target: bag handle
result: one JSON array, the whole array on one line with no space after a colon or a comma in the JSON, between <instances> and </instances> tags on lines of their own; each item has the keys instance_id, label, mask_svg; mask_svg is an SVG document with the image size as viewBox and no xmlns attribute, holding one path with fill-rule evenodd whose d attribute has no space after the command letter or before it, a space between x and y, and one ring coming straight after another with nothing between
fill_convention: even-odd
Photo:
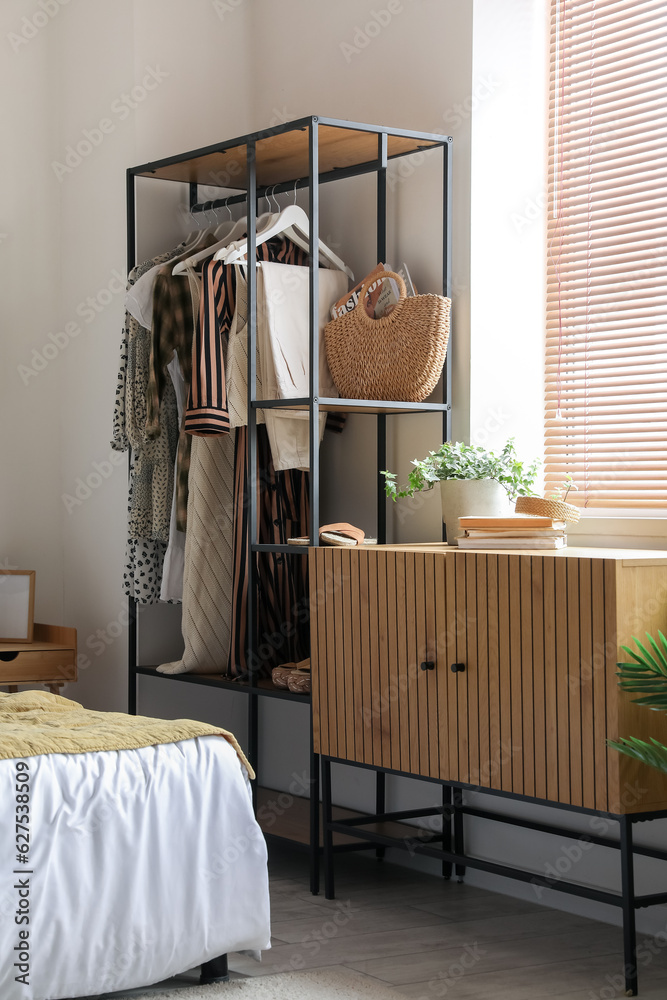
<instances>
[{"instance_id":1,"label":"bag handle","mask_svg":"<svg viewBox=\"0 0 667 1000\"><path fill-rule=\"evenodd\" d=\"M369 276L369 277L364 283L359 293L359 297L354 310L363 308L365 313L365 304L364 306L365 297L371 285L386 278L394 278L399 287L400 295L399 302L408 297L404 280L398 273L388 270Z\"/></svg>"}]
</instances>

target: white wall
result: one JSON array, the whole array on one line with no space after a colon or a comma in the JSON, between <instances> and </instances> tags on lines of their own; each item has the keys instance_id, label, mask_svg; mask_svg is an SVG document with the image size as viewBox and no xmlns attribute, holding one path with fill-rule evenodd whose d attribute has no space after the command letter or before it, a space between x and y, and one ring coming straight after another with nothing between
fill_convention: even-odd
<instances>
[{"instance_id":1,"label":"white wall","mask_svg":"<svg viewBox=\"0 0 667 1000\"><path fill-rule=\"evenodd\" d=\"M250 106L245 12L221 17L208 0L185 4L175 0L72 0L59 7L55 0L45 5L6 0L0 10L3 150L2 181L5 194L0 220L0 259L2 263L2 406L4 425L1 448L0 505L0 564L36 569L36 619L77 626L82 668L78 684L67 692L90 706L118 710L126 707L126 620L121 586L124 551L127 464L113 465L109 458L126 262L125 173L126 167L246 131ZM139 213L143 236L138 253L147 255L177 241L186 221L174 209L184 201L181 186L161 183L140 191ZM83 157L66 150L82 142ZM32 355L47 346L47 362Z\"/></svg>"},{"instance_id":2,"label":"white wall","mask_svg":"<svg viewBox=\"0 0 667 1000\"><path fill-rule=\"evenodd\" d=\"M4 97L0 111L4 153L0 167L0 177L4 193L0 221L0 266L2 270L2 364L0 373L3 425L0 448L0 566L38 570L37 618L61 622L63 613L62 509L60 498L62 367L57 363L37 359L35 370L32 351L49 343L48 354L58 350L48 339L48 332L56 332L61 313L60 263L62 246L59 193L48 163L59 140L57 102L51 107L43 97L58 85L59 69L53 38L54 25L35 33L36 37L13 51L8 34L20 30L23 3L6 3L1 10L3 57L0 63L0 80ZM58 15L64 20L69 12Z\"/></svg>"},{"instance_id":3,"label":"white wall","mask_svg":"<svg viewBox=\"0 0 667 1000\"><path fill-rule=\"evenodd\" d=\"M543 187L543 79L540 58L543 3L531 0L392 0L390 17L366 30L387 3L284 1L164 0L44 0L51 17L35 3L5 0L0 11L3 102L0 121L5 139L0 176L5 194L0 219L0 263L3 269L1 394L4 425L0 455L0 565L37 569L37 619L77 626L84 663L79 682L65 691L90 707L123 710L126 705L126 632L121 589L125 525L126 466L109 464L111 421L123 303L114 274L125 270L125 168L262 127L276 120L319 114L452 134L454 142L453 303L454 438L500 443L511 433L527 458L541 450L542 225L533 220ZM391 167L389 254L392 263L407 261L421 290L438 290L440 185L433 156ZM341 438L329 440L323 452L325 514L375 530L373 421L355 415ZM360 275L375 263L373 187L368 177L324 189L321 232ZM139 709L149 715L190 716L221 722L245 736L246 700L189 685L141 678ZM267 783L285 787L307 767L308 717L297 705L262 705L266 737L261 769ZM176 241L187 225L180 186L148 181L139 186L140 259ZM472 844L483 852L541 866L563 855L558 841L542 849L536 838L471 825ZM429 416L394 420L389 462L399 473L441 440L440 418ZM437 539L441 520L436 495L392 511L391 533L396 540ZM177 654L178 612L164 607L141 615L146 660ZM369 802L370 774L349 768L337 781L339 799L362 806ZM433 801L433 787L397 778L388 784L391 807ZM616 868L605 852L587 852L579 872L595 881L611 883ZM105 118L107 133L67 170L52 166ZM594 904L557 897L554 902L607 918ZM77 482L97 472L100 482L75 504ZM664 927L664 913L642 914L643 927ZM151 90L130 92L148 73ZM502 883L504 891L524 891L514 883ZM496 884L471 871L469 879ZM34 361L46 344L48 359Z\"/></svg>"}]
</instances>

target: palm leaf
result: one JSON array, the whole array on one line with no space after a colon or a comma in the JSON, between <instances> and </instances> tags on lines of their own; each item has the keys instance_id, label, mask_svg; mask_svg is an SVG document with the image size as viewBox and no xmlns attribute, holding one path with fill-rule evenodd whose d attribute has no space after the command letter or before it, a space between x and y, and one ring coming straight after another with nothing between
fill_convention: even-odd
<instances>
[{"instance_id":1,"label":"palm leaf","mask_svg":"<svg viewBox=\"0 0 667 1000\"><path fill-rule=\"evenodd\" d=\"M643 659L636 654L636 652L626 645L622 645L621 648L634 658L638 663L644 663Z\"/></svg>"},{"instance_id":2,"label":"palm leaf","mask_svg":"<svg viewBox=\"0 0 667 1000\"><path fill-rule=\"evenodd\" d=\"M655 710L667 711L667 641L663 633L658 631L659 643L647 632L647 638L653 653L649 651L634 635L633 640L640 652L641 656L626 646L621 647L635 662L617 663L619 681L619 685L623 690L641 693L640 697L632 699L634 703ZM616 741L607 741L608 746L667 775L667 746L652 738L647 742L635 737L623 737Z\"/></svg>"},{"instance_id":3,"label":"palm leaf","mask_svg":"<svg viewBox=\"0 0 667 1000\"><path fill-rule=\"evenodd\" d=\"M633 699L634 703L645 706L653 710L667 711L667 660L655 640L647 633L648 640L657 655L657 659L634 635L633 640L640 651L641 656L626 646L620 647L634 658L635 662L617 663L618 669L619 685L624 691L640 693L640 697ZM667 642L663 635L659 633L661 642L667 651Z\"/></svg>"},{"instance_id":4,"label":"palm leaf","mask_svg":"<svg viewBox=\"0 0 667 1000\"><path fill-rule=\"evenodd\" d=\"M633 636L633 639L641 653L641 658L637 657L639 663L643 663L644 665L653 667L657 672L661 672L659 665L652 655L641 642L640 640Z\"/></svg>"},{"instance_id":5,"label":"palm leaf","mask_svg":"<svg viewBox=\"0 0 667 1000\"><path fill-rule=\"evenodd\" d=\"M608 746L627 756L639 761L655 769L667 774L667 747L652 738L649 743L634 737L628 737L615 741L607 741Z\"/></svg>"},{"instance_id":6,"label":"palm leaf","mask_svg":"<svg viewBox=\"0 0 667 1000\"><path fill-rule=\"evenodd\" d=\"M667 677L667 642L661 632L660 634L663 649L651 635L647 633L647 637L652 646L655 651L658 660L663 674Z\"/></svg>"},{"instance_id":7,"label":"palm leaf","mask_svg":"<svg viewBox=\"0 0 667 1000\"><path fill-rule=\"evenodd\" d=\"M661 711L667 711L667 689L658 693L650 692L643 694L639 697L632 699L633 703L638 705L647 707L652 710ZM628 690L637 690L632 688L628 688Z\"/></svg>"},{"instance_id":8,"label":"palm leaf","mask_svg":"<svg viewBox=\"0 0 667 1000\"><path fill-rule=\"evenodd\" d=\"M667 711L667 695L663 694L648 694L640 698L633 699L633 702L638 705L644 706L655 711Z\"/></svg>"}]
</instances>

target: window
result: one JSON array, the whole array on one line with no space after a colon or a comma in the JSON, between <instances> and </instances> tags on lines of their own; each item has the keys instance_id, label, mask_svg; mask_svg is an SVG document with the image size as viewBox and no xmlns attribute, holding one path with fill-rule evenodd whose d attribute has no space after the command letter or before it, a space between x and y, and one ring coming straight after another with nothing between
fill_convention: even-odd
<instances>
[{"instance_id":1,"label":"window","mask_svg":"<svg viewBox=\"0 0 667 1000\"><path fill-rule=\"evenodd\" d=\"M547 495L561 485L569 472L580 490L567 499L585 507L667 508L667 2L655 0L552 0L549 141L545 481Z\"/></svg>"}]
</instances>

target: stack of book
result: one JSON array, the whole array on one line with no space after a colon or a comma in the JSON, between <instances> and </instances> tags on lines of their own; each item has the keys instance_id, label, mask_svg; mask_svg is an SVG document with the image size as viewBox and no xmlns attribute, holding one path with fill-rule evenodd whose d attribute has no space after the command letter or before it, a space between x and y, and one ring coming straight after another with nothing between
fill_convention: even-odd
<instances>
[{"instance_id":1,"label":"stack of book","mask_svg":"<svg viewBox=\"0 0 667 1000\"><path fill-rule=\"evenodd\" d=\"M459 518L460 527L465 533L457 539L459 548L480 549L558 549L567 545L566 522L535 515L515 514L501 517L467 516Z\"/></svg>"}]
</instances>

